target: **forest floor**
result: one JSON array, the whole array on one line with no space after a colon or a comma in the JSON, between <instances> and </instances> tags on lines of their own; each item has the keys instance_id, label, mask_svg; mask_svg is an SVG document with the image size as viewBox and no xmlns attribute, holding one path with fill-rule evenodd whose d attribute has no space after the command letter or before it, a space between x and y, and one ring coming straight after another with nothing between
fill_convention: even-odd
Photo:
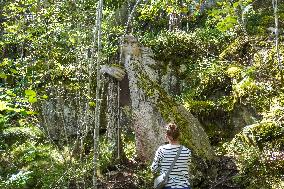
<instances>
[{"instance_id":1,"label":"forest floor","mask_svg":"<svg viewBox=\"0 0 284 189\"><path fill-rule=\"evenodd\" d=\"M138 161L133 162L131 161L126 162L109 167L105 173L102 173L98 189L151 189L153 185L153 181L152 176L148 170L146 165L141 163ZM202 170L210 174L205 177L209 180L201 180L197 179L193 184L196 188L209 189L207 188L216 189L242 189L243 187L231 181L238 172L235 164L231 158L225 157L220 157L211 168L207 167L208 170ZM204 167L200 167L200 169L207 169ZM212 177L211 173L216 176ZM216 170L212 172L212 170Z\"/></svg>"},{"instance_id":2,"label":"forest floor","mask_svg":"<svg viewBox=\"0 0 284 189\"><path fill-rule=\"evenodd\" d=\"M148 180L144 177L143 176L143 170L146 170L146 165L139 163L130 161L125 163L109 167L108 172L104 173L100 180L100 183L98 189L136 189L147 188L151 188L152 184L153 183L149 183L149 178L148 176Z\"/></svg>"}]
</instances>

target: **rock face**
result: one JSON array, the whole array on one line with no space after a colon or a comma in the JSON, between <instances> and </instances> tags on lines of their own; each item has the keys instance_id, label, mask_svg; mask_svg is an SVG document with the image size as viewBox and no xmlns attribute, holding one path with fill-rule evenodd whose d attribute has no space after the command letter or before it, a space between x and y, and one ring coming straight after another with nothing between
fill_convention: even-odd
<instances>
[{"instance_id":1,"label":"rock face","mask_svg":"<svg viewBox=\"0 0 284 189\"><path fill-rule=\"evenodd\" d=\"M157 147L164 142L164 130L163 126L167 122L173 121L179 125L183 134L181 142L192 149L196 153L204 158L209 160L214 158L214 153L212 149L207 136L197 119L192 116L192 114L176 102L161 88L157 81L158 80L156 71L152 67L156 64L151 49L140 46L136 39L132 36L125 36L123 45L122 46L123 62L128 76L132 110L133 112L133 124L136 136L137 146L137 151L140 158L144 160L151 160Z\"/></svg>"},{"instance_id":2,"label":"rock face","mask_svg":"<svg viewBox=\"0 0 284 189\"><path fill-rule=\"evenodd\" d=\"M132 36L125 36L122 46L122 62L128 78L128 91L130 98L130 103L124 103L130 106L132 115L131 124L135 131L137 151L139 159L143 161L151 161L157 148L166 141L164 136L165 130L164 125L169 122L174 122L179 125L182 133L181 142L193 150L197 155L202 157L207 160L214 159L214 153L212 149L207 136L199 122L196 118L182 106L175 101L168 93L167 88L163 89L164 85L159 83L160 79L157 72L153 67L157 67L157 62L153 59L154 55L151 49L146 47L140 46L137 40ZM42 115L42 125L45 125L52 139L58 140L67 139L71 135L75 135L79 136L88 131L88 127L93 127L88 123L93 123L94 114L88 104L88 99L83 99L83 94L77 94L73 96L67 93L61 93L66 95L54 98L50 98L42 104L39 111ZM116 115L117 103L116 90L116 82L109 82L107 101L106 119L117 121L121 115ZM101 71L109 75L118 80L124 80L124 72L119 68L110 68L104 65ZM116 128L111 126L117 123L108 122L106 126L109 138L116 138ZM120 106L123 101L121 99Z\"/></svg>"},{"instance_id":3,"label":"rock face","mask_svg":"<svg viewBox=\"0 0 284 189\"><path fill-rule=\"evenodd\" d=\"M77 136L88 130L89 124L93 122L94 116L94 112L90 111L90 107L88 107L88 101L82 97L78 95L70 94L63 94L66 96L58 96L54 97L50 96L47 100L42 102L37 108L39 110L40 114L41 121L41 125L50 138L54 140L67 140L71 136Z\"/></svg>"},{"instance_id":4,"label":"rock face","mask_svg":"<svg viewBox=\"0 0 284 189\"><path fill-rule=\"evenodd\" d=\"M156 81L157 74L154 70L149 67L156 62L151 58L152 52L147 48L140 47L138 43L134 37L130 36L125 38L126 42L123 45L123 58L124 66L126 70L128 76L131 102L133 126L135 131L136 139L136 143L138 155L141 160L149 160L152 158L157 147L165 142L164 134L164 128L162 127L166 123L157 109L148 98L146 94L143 90L139 85L139 69L143 69L149 76L151 80Z\"/></svg>"}]
</instances>

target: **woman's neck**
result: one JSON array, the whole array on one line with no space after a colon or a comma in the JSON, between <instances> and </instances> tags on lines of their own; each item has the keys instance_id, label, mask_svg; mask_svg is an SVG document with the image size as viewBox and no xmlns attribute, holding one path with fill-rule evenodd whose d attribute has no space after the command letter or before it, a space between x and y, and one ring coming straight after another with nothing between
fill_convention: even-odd
<instances>
[{"instance_id":1,"label":"woman's neck","mask_svg":"<svg viewBox=\"0 0 284 189\"><path fill-rule=\"evenodd\" d=\"M174 145L179 145L179 141L169 141L169 144Z\"/></svg>"}]
</instances>

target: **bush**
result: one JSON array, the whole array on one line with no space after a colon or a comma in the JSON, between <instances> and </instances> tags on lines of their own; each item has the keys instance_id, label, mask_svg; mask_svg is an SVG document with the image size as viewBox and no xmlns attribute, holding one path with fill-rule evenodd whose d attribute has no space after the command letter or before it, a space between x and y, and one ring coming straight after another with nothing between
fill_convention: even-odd
<instances>
[{"instance_id":1,"label":"bush","mask_svg":"<svg viewBox=\"0 0 284 189\"><path fill-rule=\"evenodd\" d=\"M284 138L283 127L275 124L276 123L267 122L269 123L262 123L253 125L244 129L242 133L238 134L232 141L224 144L225 152L228 155L234 157L240 170L239 174L235 177L235 181L243 185L244 188L251 189L256 189L260 188L267 189L272 189L281 188L281 180L283 176L284 170L284 151L279 147L284 145Z\"/></svg>"}]
</instances>

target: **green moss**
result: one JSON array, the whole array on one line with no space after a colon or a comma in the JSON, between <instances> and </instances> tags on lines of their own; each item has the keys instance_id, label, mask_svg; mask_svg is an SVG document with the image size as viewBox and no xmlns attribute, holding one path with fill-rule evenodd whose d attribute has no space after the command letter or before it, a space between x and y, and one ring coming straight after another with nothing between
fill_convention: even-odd
<instances>
[{"instance_id":1,"label":"green moss","mask_svg":"<svg viewBox=\"0 0 284 189\"><path fill-rule=\"evenodd\" d=\"M236 38L233 43L230 44L219 56L221 60L228 59L232 59L232 57L237 57L241 56L240 52L245 48L245 45L249 43L249 39L248 38L244 36L239 36L241 37Z\"/></svg>"},{"instance_id":2,"label":"green moss","mask_svg":"<svg viewBox=\"0 0 284 189\"><path fill-rule=\"evenodd\" d=\"M266 142L277 139L283 136L284 136L284 127L280 127L280 126L272 122L268 122L266 123L262 123L252 129L252 132L255 133L256 141L260 144L264 142Z\"/></svg>"},{"instance_id":3,"label":"green moss","mask_svg":"<svg viewBox=\"0 0 284 189\"><path fill-rule=\"evenodd\" d=\"M174 65L182 65L185 61L190 62L196 62L202 55L206 56L209 54L214 55L218 55L227 43L228 36L218 30L214 28L199 28L194 31L190 32L178 31L171 32L162 30L158 35L152 36L149 39L146 35L147 41L144 40L144 45L152 48L155 55L155 59L161 61L165 63L172 61Z\"/></svg>"},{"instance_id":4,"label":"green moss","mask_svg":"<svg viewBox=\"0 0 284 189\"><path fill-rule=\"evenodd\" d=\"M253 125L249 128L247 128L241 133L235 136L235 138L230 142L224 144L226 154L235 158L237 163L238 168L240 171L235 179L236 182L244 184L248 188L271 188L272 185L276 186L273 188L279 188L277 183L280 178L281 180L283 169L283 148L284 144L283 141L284 137L283 132L283 127L272 122L265 122Z\"/></svg>"},{"instance_id":5,"label":"green moss","mask_svg":"<svg viewBox=\"0 0 284 189\"><path fill-rule=\"evenodd\" d=\"M186 108L190 110L192 112L194 112L198 114L205 113L205 114L212 111L212 110L215 106L214 101L210 101L208 100L204 101L196 100L187 100L184 104Z\"/></svg>"},{"instance_id":6,"label":"green moss","mask_svg":"<svg viewBox=\"0 0 284 189\"><path fill-rule=\"evenodd\" d=\"M202 127L199 125L195 125L197 121L191 114L187 114L182 111L186 111L185 109L183 110L179 104L172 98L155 82L150 80L148 76L141 70L140 75L138 86L142 88L148 97L151 98L156 99L154 103L158 109L164 119L168 122L175 122L180 127L182 135L181 138L181 143L186 146L190 147L195 153L202 157L206 159L212 158L213 152L209 143L209 141L205 133L202 129L197 127ZM189 126L195 127L197 129L195 134L199 134L202 139L198 138L193 135L192 131L190 131ZM192 118L191 122L188 121Z\"/></svg>"}]
</instances>

